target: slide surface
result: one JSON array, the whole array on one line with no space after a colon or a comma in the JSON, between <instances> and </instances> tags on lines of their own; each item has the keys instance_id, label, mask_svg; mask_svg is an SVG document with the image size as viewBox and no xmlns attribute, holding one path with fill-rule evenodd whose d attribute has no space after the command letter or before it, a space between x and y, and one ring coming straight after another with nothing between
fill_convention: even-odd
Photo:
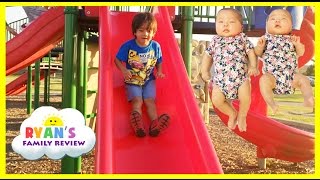
<instances>
[{"instance_id":1,"label":"slide surface","mask_svg":"<svg viewBox=\"0 0 320 180\"><path fill-rule=\"evenodd\" d=\"M9 75L15 72L28 66L48 53L50 50L54 48L56 44L60 42L63 38L64 34L64 7L58 7L56 8L50 9L39 17L33 22L23 31L15 37L6 43L6 75Z\"/></svg>"},{"instance_id":2,"label":"slide surface","mask_svg":"<svg viewBox=\"0 0 320 180\"><path fill-rule=\"evenodd\" d=\"M266 117L266 105L261 95L259 88L259 80L260 77L254 77L251 82L252 90L252 94L251 98L252 100L250 109L247 115L247 132L240 132L237 128L233 131L246 140L256 145L257 147L257 156L260 158L274 158L294 162L300 162L314 159L315 149L314 134L291 127ZM294 34L299 35L302 43L306 46L306 51L304 55L299 58L299 67L303 66L307 62L313 57L314 47L314 31L313 27L314 21L314 15L311 8L309 7L306 12L304 20L302 22L300 31L295 31ZM228 118L227 116L215 109L218 115L225 124L227 124ZM238 109L239 102L234 102L235 109ZM261 66L260 71L261 73Z\"/></svg>"},{"instance_id":3,"label":"slide surface","mask_svg":"<svg viewBox=\"0 0 320 180\"><path fill-rule=\"evenodd\" d=\"M163 53L163 67L166 77L163 79L158 79L156 83L157 97L156 101L157 105L158 114L167 113L171 116L171 123L168 129L157 137L153 137L147 136L143 138L136 137L129 123L130 105L126 100L126 97L122 73L116 67L113 61L116 53L121 44L133 37L131 30L131 23L133 16L137 13L131 12L111 12L105 7L100 7L100 47L99 86L98 116L97 120L96 167L96 173L140 173L144 174L165 173L223 173L221 166L208 133L196 102L174 34L167 8L161 6L155 13L158 24L158 30L155 39L161 44ZM143 118L147 130L150 123L145 108L143 111Z\"/></svg>"},{"instance_id":4,"label":"slide surface","mask_svg":"<svg viewBox=\"0 0 320 180\"><path fill-rule=\"evenodd\" d=\"M27 89L28 73L29 72L26 72L11 82L6 85L6 96L10 96L17 95L23 92ZM45 77L45 72L44 70L40 70L40 80L43 80ZM32 74L32 83L33 85L35 81L34 76L35 73L33 69ZM56 71L52 69L50 73L52 74Z\"/></svg>"}]
</instances>

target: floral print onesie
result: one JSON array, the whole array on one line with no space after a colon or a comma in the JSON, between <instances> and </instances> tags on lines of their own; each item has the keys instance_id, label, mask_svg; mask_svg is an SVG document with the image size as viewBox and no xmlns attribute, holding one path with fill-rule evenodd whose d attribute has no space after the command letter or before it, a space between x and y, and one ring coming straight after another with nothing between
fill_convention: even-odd
<instances>
[{"instance_id":1,"label":"floral print onesie","mask_svg":"<svg viewBox=\"0 0 320 180\"><path fill-rule=\"evenodd\" d=\"M213 78L213 83L219 87L221 91L225 96L226 99L238 99L238 90L241 85L249 78L248 73L248 58L247 53L251 50L253 50L253 45L248 38L243 32L233 37L223 37L216 35L214 35L206 51L211 57L212 55L214 69Z\"/></svg>"},{"instance_id":2,"label":"floral print onesie","mask_svg":"<svg viewBox=\"0 0 320 180\"><path fill-rule=\"evenodd\" d=\"M262 57L263 67L263 73L270 73L275 77L276 81L276 87L272 90L276 94L291 94L295 91L293 90L292 85L294 75L297 71L297 57L295 48L291 40L291 35L274 35L267 33L265 35L266 42L266 46L263 53Z\"/></svg>"}]
</instances>

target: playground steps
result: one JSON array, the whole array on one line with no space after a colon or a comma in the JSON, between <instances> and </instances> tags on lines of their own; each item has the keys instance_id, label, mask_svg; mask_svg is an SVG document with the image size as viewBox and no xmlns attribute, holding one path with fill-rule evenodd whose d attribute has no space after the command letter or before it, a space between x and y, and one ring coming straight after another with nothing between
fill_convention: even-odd
<instances>
[{"instance_id":1,"label":"playground steps","mask_svg":"<svg viewBox=\"0 0 320 180\"><path fill-rule=\"evenodd\" d=\"M99 51L99 46L98 42L92 41L89 39L87 43L86 52L86 62L87 62L86 66L88 67L87 86L87 91L86 108L85 106L86 112L86 125L93 129L94 131L96 123L97 103L98 99L97 97L98 81Z\"/></svg>"}]
</instances>

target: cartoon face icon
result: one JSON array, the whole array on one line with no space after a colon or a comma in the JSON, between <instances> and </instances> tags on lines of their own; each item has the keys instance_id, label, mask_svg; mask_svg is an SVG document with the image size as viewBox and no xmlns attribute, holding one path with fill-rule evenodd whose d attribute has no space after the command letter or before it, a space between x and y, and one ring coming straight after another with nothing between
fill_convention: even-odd
<instances>
[{"instance_id":1,"label":"cartoon face icon","mask_svg":"<svg viewBox=\"0 0 320 180\"><path fill-rule=\"evenodd\" d=\"M64 125L63 121L60 117L56 116L49 116L44 122L44 126L62 126Z\"/></svg>"}]
</instances>

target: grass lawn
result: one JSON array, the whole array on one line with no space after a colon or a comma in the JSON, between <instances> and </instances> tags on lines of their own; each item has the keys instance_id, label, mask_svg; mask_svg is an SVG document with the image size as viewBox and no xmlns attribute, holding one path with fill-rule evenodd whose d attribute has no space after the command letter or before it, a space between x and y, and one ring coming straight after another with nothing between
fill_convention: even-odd
<instances>
[{"instance_id":1,"label":"grass lawn","mask_svg":"<svg viewBox=\"0 0 320 180\"><path fill-rule=\"evenodd\" d=\"M314 117L315 119L313 108L303 106L303 98L300 90L295 90L297 91L293 94L289 95L277 95L275 96L275 100L279 105L279 110L277 114L275 115L271 115L271 110L272 109L268 108L268 114L271 118L288 120L302 122L310 124L314 124ZM313 90L314 92L314 88L313 86Z\"/></svg>"},{"instance_id":2,"label":"grass lawn","mask_svg":"<svg viewBox=\"0 0 320 180\"><path fill-rule=\"evenodd\" d=\"M313 111L313 108L309 107L304 107L303 104L303 98L300 90L295 90L297 91L293 94L289 95L276 95L274 100L278 103L279 107L278 113L276 115L272 115L272 111L268 106L268 117L275 119L286 120L300 122L306 123L314 125L315 115ZM210 100L210 108L212 108L212 104ZM314 92L314 88L313 86L313 90Z\"/></svg>"},{"instance_id":3,"label":"grass lawn","mask_svg":"<svg viewBox=\"0 0 320 180\"><path fill-rule=\"evenodd\" d=\"M62 89L62 83L61 72L63 71L58 71L55 78L53 74L51 74L50 79L50 94L53 93L61 93ZM10 83L11 82L20 76L21 75L9 75L11 76L6 76L6 84ZM44 91L44 79L40 81L40 93L43 93ZM33 88L32 86L33 90L31 91L34 91L34 86Z\"/></svg>"}]
</instances>

